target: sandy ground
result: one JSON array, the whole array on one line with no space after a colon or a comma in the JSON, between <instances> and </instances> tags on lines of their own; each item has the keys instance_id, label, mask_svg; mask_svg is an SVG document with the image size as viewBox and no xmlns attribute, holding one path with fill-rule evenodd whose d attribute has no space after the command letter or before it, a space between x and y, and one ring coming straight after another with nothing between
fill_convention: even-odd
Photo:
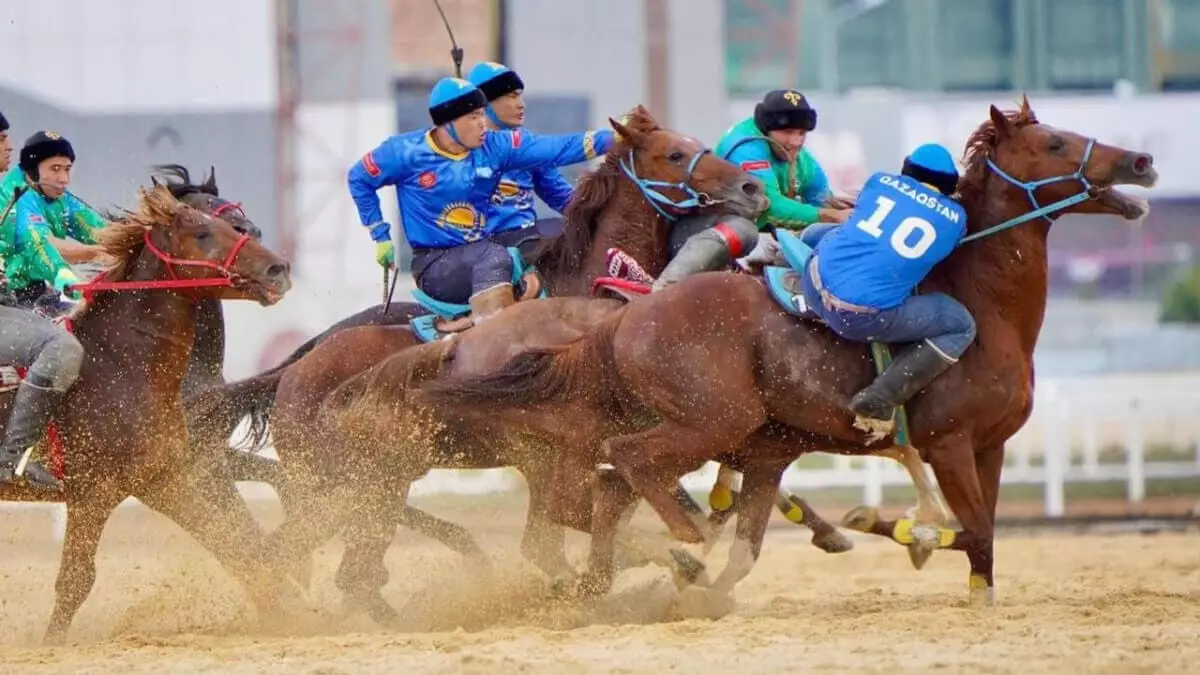
<instances>
[{"instance_id":1,"label":"sandy ground","mask_svg":"<svg viewBox=\"0 0 1200 675\"><path fill-rule=\"evenodd\" d=\"M809 547L806 533L780 522L770 531L762 561L738 590L735 607L718 619L696 616L715 607L696 591L678 594L663 570L626 571L611 596L583 605L553 599L541 577L517 556L518 512L503 505L438 512L470 526L497 560L493 576L486 580L441 546L405 532L399 533L386 561L394 577L385 594L403 614L405 626L383 630L361 617L342 617L331 577L340 545L336 540L320 551L309 607L297 610L287 625L258 629L238 587L213 560L168 521L138 506L118 511L101 544L96 588L75 621L68 647L44 648L38 644L50 612L59 549L47 536L49 519L37 511L6 517L2 532L4 593L0 600L0 673L550 673L775 672L784 669L800 672L1182 673L1200 670L1200 534L1085 536L1058 534L1004 536L998 543L998 606L984 611L965 607L966 560L960 553L939 552L922 572L912 570L902 549L885 541L857 537L855 551L835 557ZM572 557L582 559L584 539L571 537ZM727 545L721 544L709 561L723 565Z\"/></svg>"}]
</instances>

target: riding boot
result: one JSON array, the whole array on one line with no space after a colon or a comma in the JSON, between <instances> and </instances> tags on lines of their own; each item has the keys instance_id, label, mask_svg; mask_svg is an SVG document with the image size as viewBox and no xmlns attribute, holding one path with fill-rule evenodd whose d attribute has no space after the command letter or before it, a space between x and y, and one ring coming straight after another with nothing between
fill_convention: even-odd
<instances>
[{"instance_id":1,"label":"riding boot","mask_svg":"<svg viewBox=\"0 0 1200 675\"><path fill-rule=\"evenodd\" d=\"M510 284L501 284L475 294L469 298L469 302L473 324L477 324L509 306L515 304L514 287Z\"/></svg>"},{"instance_id":2,"label":"riding boot","mask_svg":"<svg viewBox=\"0 0 1200 675\"><path fill-rule=\"evenodd\" d=\"M35 383L28 378L19 385L4 439L0 447L0 482L11 482L16 478L19 466L26 453L41 440L66 393ZM45 468L34 462L28 462L24 468L23 476L32 486L60 491L63 484Z\"/></svg>"},{"instance_id":3,"label":"riding boot","mask_svg":"<svg viewBox=\"0 0 1200 675\"><path fill-rule=\"evenodd\" d=\"M857 416L884 421L891 420L895 408L901 405L955 363L924 340L896 357L886 370L874 380L872 384L855 395L848 406Z\"/></svg>"},{"instance_id":4,"label":"riding boot","mask_svg":"<svg viewBox=\"0 0 1200 675\"><path fill-rule=\"evenodd\" d=\"M669 263L652 285L652 291L656 292L690 275L708 271L717 271L729 265L731 258L729 247L725 240L710 230L705 230L689 238L680 249L678 253Z\"/></svg>"}]
</instances>

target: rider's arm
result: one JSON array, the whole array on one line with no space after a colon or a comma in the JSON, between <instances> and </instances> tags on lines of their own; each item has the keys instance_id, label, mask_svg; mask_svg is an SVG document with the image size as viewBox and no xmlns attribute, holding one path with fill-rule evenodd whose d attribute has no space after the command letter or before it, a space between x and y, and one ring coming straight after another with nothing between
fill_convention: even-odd
<instances>
[{"instance_id":1,"label":"rider's arm","mask_svg":"<svg viewBox=\"0 0 1200 675\"><path fill-rule=\"evenodd\" d=\"M769 203L767 211L759 218L760 227L767 222L786 229L800 229L819 220L819 208L788 197L782 192L773 168L768 144L763 141L744 143L735 148L728 159L732 163L763 181Z\"/></svg>"},{"instance_id":2,"label":"rider's arm","mask_svg":"<svg viewBox=\"0 0 1200 675\"><path fill-rule=\"evenodd\" d=\"M395 152L389 139L367 153L349 169L347 176L348 187L359 214L361 224L368 229L373 240L377 242L390 240L390 226L385 222L377 193L379 189L389 184L398 185L405 176L407 168Z\"/></svg>"},{"instance_id":3,"label":"rider's arm","mask_svg":"<svg viewBox=\"0 0 1200 675\"><path fill-rule=\"evenodd\" d=\"M20 256L24 261L24 274L32 281L42 281L52 284L60 271L70 269L68 264L50 242L52 236L50 229L33 196L21 198L14 208L13 256Z\"/></svg>"},{"instance_id":4,"label":"rider's arm","mask_svg":"<svg viewBox=\"0 0 1200 675\"><path fill-rule=\"evenodd\" d=\"M568 180L556 169L532 170L531 175L535 193L549 206L559 214L563 214L573 194L574 188Z\"/></svg>"},{"instance_id":5,"label":"rider's arm","mask_svg":"<svg viewBox=\"0 0 1200 675\"><path fill-rule=\"evenodd\" d=\"M609 130L589 131L581 134L561 135L534 135L523 129L509 131L492 131L487 134L483 149L497 164L500 171L546 169L569 165L589 160L606 153L613 144L615 133Z\"/></svg>"},{"instance_id":6,"label":"rider's arm","mask_svg":"<svg viewBox=\"0 0 1200 675\"><path fill-rule=\"evenodd\" d=\"M92 244L96 243L94 232L107 227L108 223L101 215L74 195L68 192L61 197L65 202L66 211L68 218L66 223L67 235L76 240L85 244Z\"/></svg>"},{"instance_id":7,"label":"rider's arm","mask_svg":"<svg viewBox=\"0 0 1200 675\"><path fill-rule=\"evenodd\" d=\"M811 170L807 183L801 187L801 200L806 204L821 208L825 206L832 194L827 176L819 162L806 150L802 150L801 161L807 162Z\"/></svg>"}]
</instances>

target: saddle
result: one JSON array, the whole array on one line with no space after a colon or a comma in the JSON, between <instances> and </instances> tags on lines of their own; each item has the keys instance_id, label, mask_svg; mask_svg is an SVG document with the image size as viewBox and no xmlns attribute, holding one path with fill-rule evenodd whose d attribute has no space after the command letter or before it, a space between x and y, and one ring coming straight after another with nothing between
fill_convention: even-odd
<instances>
[{"instance_id":1,"label":"saddle","mask_svg":"<svg viewBox=\"0 0 1200 675\"><path fill-rule=\"evenodd\" d=\"M410 322L410 328L418 338L424 342L431 342L445 338L470 328L473 324L470 305L445 302L432 297L418 288L412 291L413 300L430 313L413 318ZM515 288L518 302L548 297L534 266L526 266L520 250L510 246L507 250L513 262L513 274L512 283Z\"/></svg>"}]
</instances>

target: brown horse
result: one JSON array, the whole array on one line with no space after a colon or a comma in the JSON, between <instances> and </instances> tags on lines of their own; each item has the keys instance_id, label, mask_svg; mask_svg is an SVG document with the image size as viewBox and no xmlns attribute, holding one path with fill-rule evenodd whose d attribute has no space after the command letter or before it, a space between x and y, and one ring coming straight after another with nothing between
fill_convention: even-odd
<instances>
[{"instance_id":1,"label":"brown horse","mask_svg":"<svg viewBox=\"0 0 1200 675\"><path fill-rule=\"evenodd\" d=\"M803 452L826 450L864 454L872 450L847 409L848 399L874 376L865 344L843 341L818 323L797 320L781 311L756 279L725 273L698 274L612 314L570 348L526 353L490 377L439 379L410 395L413 405L432 408L440 415L495 420L502 415L516 428L552 434L563 428L573 431L579 456L567 459L579 472L608 461L616 470L603 472L593 511L593 551L582 591L602 592L612 585L612 535L617 517L640 495L649 501L678 539L698 543L704 536L668 490L677 477L714 458L743 470L745 493L730 563L713 588L726 593L749 572L760 551L774 488L787 465ZM932 467L962 530L914 531L912 520L881 522L872 509L858 509L847 524L906 543L917 537L931 537L939 547L965 551L970 561L971 598L989 602L993 595L993 531L1004 444L1026 421L1032 406L1034 348L1043 318L1047 294L1047 236L1053 218L1064 213L1110 213L1132 219L1144 215L1145 204L1112 190L1114 184L1153 185L1157 177L1151 158L1039 123L1026 100L1018 112L1003 113L995 108L968 142L958 198L966 209L971 238L933 271L920 289L947 292L968 307L978 323L978 339L960 361L908 404L912 441Z\"/></svg>"},{"instance_id":2,"label":"brown horse","mask_svg":"<svg viewBox=\"0 0 1200 675\"><path fill-rule=\"evenodd\" d=\"M80 286L87 298L69 319L86 355L81 374L67 396L54 424L66 467L63 493L34 492L19 484L0 487L0 499L7 501L65 501L68 512L62 564L56 583L56 600L46 639L63 640L74 615L91 590L95 577L94 558L100 535L111 511L130 495L178 522L244 581L261 608L271 608L277 581L256 561L266 559L257 525L233 488L215 497L202 494L193 482L209 468L188 453L179 392L192 346L197 300L202 298L249 299L268 305L278 301L291 287L288 263L221 220L179 203L164 186L141 192L139 209L98 232L99 246L117 262L99 280ZM3 393L0 418L6 419L13 395Z\"/></svg>"},{"instance_id":3,"label":"brown horse","mask_svg":"<svg viewBox=\"0 0 1200 675\"><path fill-rule=\"evenodd\" d=\"M382 475L378 460L354 470L353 456L370 457L348 442L332 419L363 394L388 407L363 416L380 423L395 418L406 377L394 358L390 368L348 380L352 375L417 342L409 330L394 328L352 328L332 337L268 382L258 378L234 385L230 397L247 399L245 392L257 387L260 402L273 406L271 432L289 479L280 492L299 529L307 522L312 533L326 528L314 519L338 513L336 502L315 508L311 500L335 501L332 490L350 476L361 516L352 522L338 582L349 597L364 597L378 619L390 611L377 592L387 577L381 560L397 523L416 528L471 556L480 552L466 531L405 506L406 486L432 468L488 468L516 464L529 481L531 504L522 551L552 577L567 572L562 529L549 527L544 514L549 489L546 460L522 452L519 444L503 443L473 429L446 440L443 451L388 463L394 470ZM681 170L702 148L694 141L659 127L644 109L638 107L621 130L628 143L611 153L602 167L582 180L567 214L565 231L537 260L549 288L556 294L588 294L593 279L606 273L605 251L618 246L658 270L666 264L670 222L657 214L617 164L627 151L633 150L638 174L646 179L676 183L689 181L693 188L751 212L761 207L757 184L733 165L703 154L690 176ZM555 308L553 321L521 322L526 310L514 308L488 322L487 338L476 347L469 331L458 351L457 368L489 363L494 367L522 348L562 343L577 338L581 330L620 305L614 301L576 300L535 303ZM836 530L813 514L806 524L825 534L817 542L841 551ZM222 409L224 401L214 401L212 408Z\"/></svg>"}]
</instances>

